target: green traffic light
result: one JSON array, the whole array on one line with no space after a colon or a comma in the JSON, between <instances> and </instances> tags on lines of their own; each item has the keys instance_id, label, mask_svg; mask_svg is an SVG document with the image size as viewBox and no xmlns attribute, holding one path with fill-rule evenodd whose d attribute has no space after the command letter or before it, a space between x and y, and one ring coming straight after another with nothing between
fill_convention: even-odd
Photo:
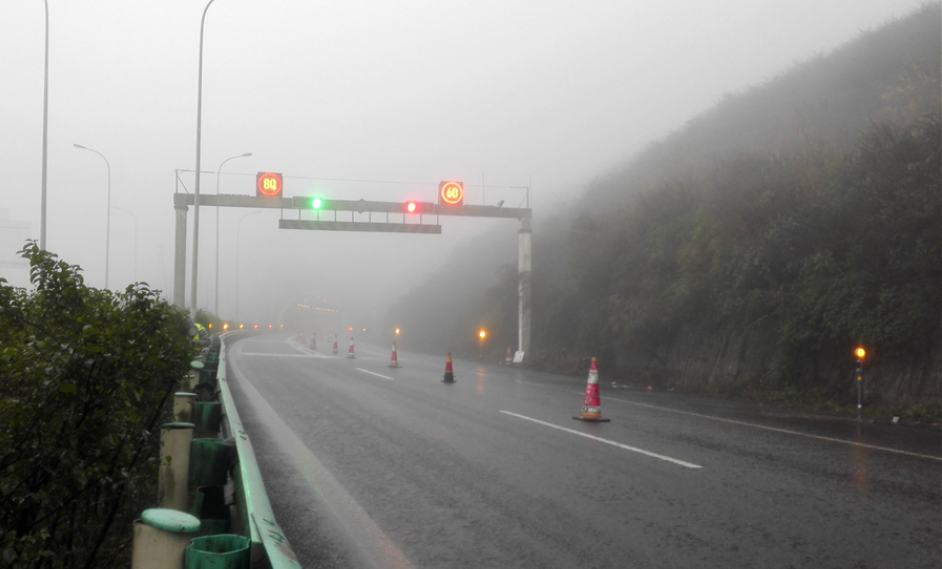
<instances>
[{"instance_id":1,"label":"green traffic light","mask_svg":"<svg viewBox=\"0 0 942 569\"><path fill-rule=\"evenodd\" d=\"M312 199L311 204L312 209L319 209L322 207L323 203L321 199L321 198L316 197Z\"/></svg>"}]
</instances>

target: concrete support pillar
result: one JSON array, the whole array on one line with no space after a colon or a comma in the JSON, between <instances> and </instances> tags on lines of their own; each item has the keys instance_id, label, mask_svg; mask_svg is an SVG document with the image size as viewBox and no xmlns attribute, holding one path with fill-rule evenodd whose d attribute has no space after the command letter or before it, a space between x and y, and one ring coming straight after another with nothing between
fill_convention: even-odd
<instances>
[{"instance_id":1,"label":"concrete support pillar","mask_svg":"<svg viewBox=\"0 0 942 569\"><path fill-rule=\"evenodd\" d=\"M161 429L161 443L158 484L158 503L160 508L169 509L185 512L189 511L189 492L188 485L191 442L193 438L194 424L190 423L165 423Z\"/></svg>"},{"instance_id":2,"label":"concrete support pillar","mask_svg":"<svg viewBox=\"0 0 942 569\"><path fill-rule=\"evenodd\" d=\"M173 300L174 304L180 308L185 308L185 275L186 253L186 232L187 206L183 205L175 205L176 214L175 219L174 271Z\"/></svg>"},{"instance_id":3,"label":"concrete support pillar","mask_svg":"<svg viewBox=\"0 0 942 569\"><path fill-rule=\"evenodd\" d=\"M522 218L521 227L518 234L518 351L529 352L530 344L531 320L531 239L532 231L530 225L530 218Z\"/></svg>"},{"instance_id":4,"label":"concrete support pillar","mask_svg":"<svg viewBox=\"0 0 942 569\"><path fill-rule=\"evenodd\" d=\"M191 363L191 368L186 378L185 388L190 392L194 392L195 387L201 383L202 379L202 371L204 368L203 362L199 360L201 356L197 356Z\"/></svg>"},{"instance_id":5,"label":"concrete support pillar","mask_svg":"<svg viewBox=\"0 0 942 569\"><path fill-rule=\"evenodd\" d=\"M200 528L200 521L192 515L177 511L155 508L144 511L140 520L135 521L133 527L132 558L131 569L183 569L185 562L185 550Z\"/></svg>"},{"instance_id":6,"label":"concrete support pillar","mask_svg":"<svg viewBox=\"0 0 942 569\"><path fill-rule=\"evenodd\" d=\"M187 392L178 392L174 394L173 415L175 422L190 423L195 423L193 414L196 394Z\"/></svg>"}]
</instances>

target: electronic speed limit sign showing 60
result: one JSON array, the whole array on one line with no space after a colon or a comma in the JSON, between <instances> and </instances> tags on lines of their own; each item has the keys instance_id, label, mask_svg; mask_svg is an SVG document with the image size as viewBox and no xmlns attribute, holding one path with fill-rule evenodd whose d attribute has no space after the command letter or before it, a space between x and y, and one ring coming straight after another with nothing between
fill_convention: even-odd
<instances>
[{"instance_id":1,"label":"electronic speed limit sign showing 60","mask_svg":"<svg viewBox=\"0 0 942 569\"><path fill-rule=\"evenodd\" d=\"M265 172L258 172L256 182L256 197L273 198L282 196L283 187L283 178L281 173Z\"/></svg>"},{"instance_id":2,"label":"electronic speed limit sign showing 60","mask_svg":"<svg viewBox=\"0 0 942 569\"><path fill-rule=\"evenodd\" d=\"M464 195L462 182L450 181L442 181L439 186L439 196L442 203L450 205L462 205Z\"/></svg>"}]
</instances>

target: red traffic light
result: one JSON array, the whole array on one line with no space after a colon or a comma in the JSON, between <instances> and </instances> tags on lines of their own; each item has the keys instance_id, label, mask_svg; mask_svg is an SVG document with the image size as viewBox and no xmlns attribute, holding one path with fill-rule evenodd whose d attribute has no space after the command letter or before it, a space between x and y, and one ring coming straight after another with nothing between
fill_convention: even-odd
<instances>
[{"instance_id":1,"label":"red traffic light","mask_svg":"<svg viewBox=\"0 0 942 569\"><path fill-rule=\"evenodd\" d=\"M416 202L412 201L410 201L406 203L406 211L409 213L415 213L417 210L417 206Z\"/></svg>"}]
</instances>

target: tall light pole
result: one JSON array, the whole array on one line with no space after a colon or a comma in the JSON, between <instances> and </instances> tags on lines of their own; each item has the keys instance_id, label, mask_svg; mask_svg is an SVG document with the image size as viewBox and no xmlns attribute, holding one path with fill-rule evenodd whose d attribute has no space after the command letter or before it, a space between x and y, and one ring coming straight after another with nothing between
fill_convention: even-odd
<instances>
[{"instance_id":1,"label":"tall light pole","mask_svg":"<svg viewBox=\"0 0 942 569\"><path fill-rule=\"evenodd\" d=\"M106 163L108 174L107 211L106 220L106 256L105 279L105 289L108 289L109 283L110 242L110 229L111 205L111 181L110 164L105 156L101 153L95 150L79 144L74 144L74 147L87 150L99 155Z\"/></svg>"},{"instance_id":2,"label":"tall light pole","mask_svg":"<svg viewBox=\"0 0 942 569\"><path fill-rule=\"evenodd\" d=\"M216 248L215 255L215 286L214 313L218 318L219 312L219 205L216 208L216 233L215 244ZM217 170L216 181L216 195L219 196L219 183L222 166L227 162L233 159L252 156L252 152L249 152L228 158L222 162Z\"/></svg>"},{"instance_id":3,"label":"tall light pole","mask_svg":"<svg viewBox=\"0 0 942 569\"><path fill-rule=\"evenodd\" d=\"M240 234L242 221L243 221L248 217L262 212L264 210L259 210L243 216L239 221L237 228L237 237L236 260L235 304L236 320L239 321L239 265L240 243Z\"/></svg>"},{"instance_id":4,"label":"tall light pole","mask_svg":"<svg viewBox=\"0 0 942 569\"><path fill-rule=\"evenodd\" d=\"M137 248L138 240L138 224L137 219L135 214L129 210L122 208L118 206L114 206L114 209L120 210L130 214L134 222L134 252L133 256L134 260L134 267L133 280L137 283L137 268L138 260L137 262L138 246Z\"/></svg>"},{"instance_id":5,"label":"tall light pole","mask_svg":"<svg viewBox=\"0 0 942 569\"><path fill-rule=\"evenodd\" d=\"M42 154L41 197L40 250L46 250L46 222L47 200L47 141L48 103L49 31L48 0L44 0L45 26L44 76L43 97L43 119Z\"/></svg>"},{"instance_id":6,"label":"tall light pole","mask_svg":"<svg viewBox=\"0 0 942 569\"><path fill-rule=\"evenodd\" d=\"M198 93L196 139L196 176L194 194L194 230L192 260L191 304L191 310L195 313L197 309L198 263L199 239L200 188L201 168L201 111L202 89L203 45L204 27L206 13L214 0L209 0L204 9L201 20L199 47L198 80Z\"/></svg>"}]
</instances>

